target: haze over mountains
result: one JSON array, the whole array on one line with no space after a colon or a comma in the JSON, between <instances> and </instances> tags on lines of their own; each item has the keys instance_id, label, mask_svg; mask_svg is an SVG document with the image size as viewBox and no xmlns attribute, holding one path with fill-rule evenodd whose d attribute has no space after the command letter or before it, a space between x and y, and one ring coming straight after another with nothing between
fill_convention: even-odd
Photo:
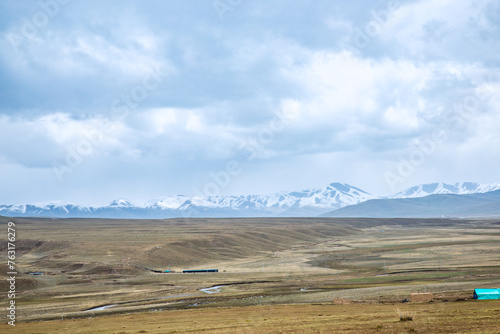
<instances>
[{"instance_id":1,"label":"haze over mountains","mask_svg":"<svg viewBox=\"0 0 500 334\"><path fill-rule=\"evenodd\" d=\"M438 194L430 195L425 197L411 198L377 199L365 201L356 205L349 206L321 215L325 217L356 217L379 218L430 218L437 217L471 218L500 217L500 189L493 192L464 194L460 195L452 194Z\"/></svg>"},{"instance_id":2,"label":"haze over mountains","mask_svg":"<svg viewBox=\"0 0 500 334\"><path fill-rule=\"evenodd\" d=\"M500 189L500 184L482 184L471 182L464 182L460 183L451 184L441 183L436 183L420 185L409 188L389 197L392 198L412 198L423 197L434 194L454 194L458 195L478 193L482 193L494 191Z\"/></svg>"},{"instance_id":3,"label":"haze over mountains","mask_svg":"<svg viewBox=\"0 0 500 334\"><path fill-rule=\"evenodd\" d=\"M500 194L500 184L482 184L470 182L452 184L437 183L415 186L388 197L382 198L368 193L356 187L343 183L332 183L320 189L308 189L300 191L282 192L269 195L258 195L190 197L182 195L172 196L151 200L142 205L134 204L124 199L116 200L105 206L83 206L61 201L55 202L13 205L0 205L0 215L15 217L61 217L122 218L161 218L184 217L256 217L275 216L288 217L325 215L330 216L393 217L436 217L446 215L460 215L473 216L487 212L489 216L500 215L500 209L496 202L496 194Z\"/></svg>"}]
</instances>

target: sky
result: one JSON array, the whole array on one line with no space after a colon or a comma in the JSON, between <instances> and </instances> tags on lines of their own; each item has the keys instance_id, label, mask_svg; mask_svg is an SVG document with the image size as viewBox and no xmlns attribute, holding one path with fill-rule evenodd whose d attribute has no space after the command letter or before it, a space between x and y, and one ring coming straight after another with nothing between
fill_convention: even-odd
<instances>
[{"instance_id":1,"label":"sky","mask_svg":"<svg viewBox=\"0 0 500 334\"><path fill-rule=\"evenodd\" d=\"M137 202L179 194L191 196L242 194L266 194L322 187L332 182L345 182L376 195L388 195L417 184L436 182L500 183L500 1L432 0L411 1L253 0L177 1L88 1L66 0L0 1L0 204L20 204L58 200L87 205L105 204L122 197Z\"/></svg>"}]
</instances>

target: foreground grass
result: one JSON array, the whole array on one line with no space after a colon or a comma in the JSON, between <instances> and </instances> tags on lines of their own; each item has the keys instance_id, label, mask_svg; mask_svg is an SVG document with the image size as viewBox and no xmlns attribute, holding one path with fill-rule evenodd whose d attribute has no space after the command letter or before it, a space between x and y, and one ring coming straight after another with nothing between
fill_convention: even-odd
<instances>
[{"instance_id":1,"label":"foreground grass","mask_svg":"<svg viewBox=\"0 0 500 334\"><path fill-rule=\"evenodd\" d=\"M500 301L468 301L464 302L413 304L405 305L404 309L413 315L413 321L403 323L394 312L394 305L386 304L375 305L363 304L337 305L287 305L197 309L156 312L68 320L25 323L18 323L15 328L4 324L0 325L0 332L31 333L54 333L58 332L71 333L203 333L498 333L500 329Z\"/></svg>"},{"instance_id":2,"label":"foreground grass","mask_svg":"<svg viewBox=\"0 0 500 334\"><path fill-rule=\"evenodd\" d=\"M14 329L0 324L0 332L39 333L180 333L193 332L226 333L329 333L333 332L360 333L366 332L395 333L413 332L428 333L499 333L499 303L470 301L473 289L479 287L497 287L500 283L500 226L496 220L480 221L451 220L317 219L264 219L126 220L15 220L20 234L16 244L16 265L20 274L16 281L16 304L19 323ZM433 292L435 303L406 305L399 303L417 291ZM6 248L6 244L0 244L0 290L8 292ZM182 269L219 268L219 273L196 275L178 273ZM394 311L397 306L414 317L402 323ZM207 295L199 289L223 285L222 292ZM175 269L175 274L156 274L147 269ZM101 311L86 311L91 308L108 304L117 306ZM34 271L43 271L45 276L27 275ZM333 305L332 302L353 302L346 305ZM0 218L0 225L8 220Z\"/></svg>"}]
</instances>

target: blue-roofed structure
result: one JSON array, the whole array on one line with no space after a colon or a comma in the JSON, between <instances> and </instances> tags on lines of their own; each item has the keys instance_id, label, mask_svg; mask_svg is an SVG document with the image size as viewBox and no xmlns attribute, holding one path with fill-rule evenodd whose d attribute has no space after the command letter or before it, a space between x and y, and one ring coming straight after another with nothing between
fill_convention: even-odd
<instances>
[{"instance_id":1,"label":"blue-roofed structure","mask_svg":"<svg viewBox=\"0 0 500 334\"><path fill-rule=\"evenodd\" d=\"M485 300L500 299L500 288L494 288L490 289L475 289L473 295L474 299L483 300Z\"/></svg>"}]
</instances>

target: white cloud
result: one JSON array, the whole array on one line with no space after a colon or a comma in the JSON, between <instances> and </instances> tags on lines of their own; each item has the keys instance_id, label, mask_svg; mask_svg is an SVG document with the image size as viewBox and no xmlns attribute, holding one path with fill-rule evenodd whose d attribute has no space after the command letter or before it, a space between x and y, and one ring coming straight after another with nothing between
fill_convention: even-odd
<instances>
[{"instance_id":1,"label":"white cloud","mask_svg":"<svg viewBox=\"0 0 500 334\"><path fill-rule=\"evenodd\" d=\"M362 59L348 53L330 53L318 52L311 57L309 62L302 66L286 68L286 80L294 81L307 95L295 103L300 104L300 122L296 125L314 132L320 127L324 132L327 126L332 132L343 131L348 128L351 136L364 136L368 128L375 128L386 131L386 135L392 135L390 132L397 128L417 130L419 124L417 116L426 101L422 96L422 90L427 87L434 78L432 68L436 65L418 66L408 61L395 61L387 59L381 61ZM358 128L360 132L352 133L353 128Z\"/></svg>"},{"instance_id":2,"label":"white cloud","mask_svg":"<svg viewBox=\"0 0 500 334\"><path fill-rule=\"evenodd\" d=\"M449 58L468 58L472 60L468 55L477 55L480 50L474 49L483 43L481 35L492 33L490 24L487 18L488 12L488 6L493 2L469 0L458 1L448 0L442 1L425 0L408 3L403 3L386 25L380 38L388 48L390 43L395 46L391 51L399 48L412 56L420 58L430 57Z\"/></svg>"},{"instance_id":3,"label":"white cloud","mask_svg":"<svg viewBox=\"0 0 500 334\"><path fill-rule=\"evenodd\" d=\"M415 130L418 126L418 110L414 109L413 110L406 108L399 108L391 106L383 113L384 120L392 127L399 130L404 131L408 131Z\"/></svg>"},{"instance_id":4,"label":"white cloud","mask_svg":"<svg viewBox=\"0 0 500 334\"><path fill-rule=\"evenodd\" d=\"M0 109L1 170L6 172L4 179L33 181L33 192L39 192L41 202L63 188L45 183L45 189L36 186L36 178L49 173L53 161L64 162L70 149L75 150L95 129L102 132L91 153L68 178L75 194L91 188L112 200L113 190L134 193L138 188L147 199L150 190L158 195L180 192L190 192L185 180L197 180L232 159L247 163L240 182L235 180L232 192L245 192L245 187L291 189L334 181L347 181L361 187L372 179L372 190L384 183L383 172L399 162L399 157L412 150L414 138L425 138L436 129L446 130L449 139L410 180L441 181L454 166L452 157L483 159L489 166L500 159L491 149L498 141L500 94L499 22L495 2L425 0L404 2L367 46L353 53L341 50L349 36L372 20L371 12L387 9L370 1L352 2L278 3L258 0L237 7L221 22L209 2L194 6L186 2L169 2L153 6L119 2L69 5L33 38L23 42L17 55L4 37L9 33L19 33L26 12L39 8L10 2L0 4L7 16L0 32L0 82L2 86ZM130 94L133 87L141 84L145 74L158 65L168 72L160 84L122 118L112 116L112 101ZM484 97L473 111L464 111L460 122L450 113L479 96ZM269 133L278 112L292 116L284 127ZM475 165L470 162L456 181L474 180ZM484 171L483 176L497 183L495 171ZM259 151L256 160L246 161L256 145ZM108 14L120 5L120 15ZM133 190L129 180L137 180ZM282 175L278 181L272 175Z\"/></svg>"},{"instance_id":5,"label":"white cloud","mask_svg":"<svg viewBox=\"0 0 500 334\"><path fill-rule=\"evenodd\" d=\"M186 130L192 132L196 133L200 133L204 132L204 127L199 116L191 112L190 112L187 119L185 127Z\"/></svg>"},{"instance_id":6,"label":"white cloud","mask_svg":"<svg viewBox=\"0 0 500 334\"><path fill-rule=\"evenodd\" d=\"M172 108L153 108L128 116L131 118L127 125L137 130L143 132L144 136L154 137L163 134L167 134L173 131L178 125L180 118L179 114L183 111Z\"/></svg>"}]
</instances>

